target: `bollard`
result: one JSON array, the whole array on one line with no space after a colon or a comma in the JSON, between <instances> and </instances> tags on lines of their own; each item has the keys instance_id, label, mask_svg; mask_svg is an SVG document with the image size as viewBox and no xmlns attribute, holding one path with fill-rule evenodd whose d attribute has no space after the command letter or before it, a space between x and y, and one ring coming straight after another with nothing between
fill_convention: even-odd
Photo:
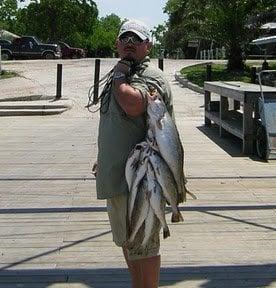
<instances>
[{"instance_id":1,"label":"bollard","mask_svg":"<svg viewBox=\"0 0 276 288\"><path fill-rule=\"evenodd\" d=\"M212 75L212 68L211 64L207 64L206 67L206 81L211 81Z\"/></svg>"},{"instance_id":2,"label":"bollard","mask_svg":"<svg viewBox=\"0 0 276 288\"><path fill-rule=\"evenodd\" d=\"M163 58L159 58L158 60L158 64L159 70L160 68L163 72L164 68L164 59Z\"/></svg>"},{"instance_id":3,"label":"bollard","mask_svg":"<svg viewBox=\"0 0 276 288\"><path fill-rule=\"evenodd\" d=\"M58 100L62 97L62 64L57 64L57 82L56 91L56 95L55 99Z\"/></svg>"},{"instance_id":4,"label":"bollard","mask_svg":"<svg viewBox=\"0 0 276 288\"><path fill-rule=\"evenodd\" d=\"M250 82L254 84L256 83L256 67L251 67L250 74L250 80L251 78Z\"/></svg>"},{"instance_id":5,"label":"bollard","mask_svg":"<svg viewBox=\"0 0 276 288\"><path fill-rule=\"evenodd\" d=\"M0 78L2 74L2 59L1 48L1 44L0 47Z\"/></svg>"},{"instance_id":6,"label":"bollard","mask_svg":"<svg viewBox=\"0 0 276 288\"><path fill-rule=\"evenodd\" d=\"M269 65L267 61L266 60L265 58L264 61L262 64L262 70L269 70Z\"/></svg>"},{"instance_id":7,"label":"bollard","mask_svg":"<svg viewBox=\"0 0 276 288\"><path fill-rule=\"evenodd\" d=\"M99 87L100 68L100 59L95 59L95 64L94 79L93 102L93 104L97 104L98 103Z\"/></svg>"}]
</instances>

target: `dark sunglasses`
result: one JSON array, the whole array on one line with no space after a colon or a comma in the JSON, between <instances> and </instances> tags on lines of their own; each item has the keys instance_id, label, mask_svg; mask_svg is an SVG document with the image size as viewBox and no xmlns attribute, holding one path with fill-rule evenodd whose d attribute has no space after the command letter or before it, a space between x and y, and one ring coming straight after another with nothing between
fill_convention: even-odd
<instances>
[{"instance_id":1,"label":"dark sunglasses","mask_svg":"<svg viewBox=\"0 0 276 288\"><path fill-rule=\"evenodd\" d=\"M137 36L133 35L131 36L123 36L119 38L119 39L122 44L126 44L131 43L135 45L138 45L142 43L148 41L146 40L144 41L140 38Z\"/></svg>"}]
</instances>

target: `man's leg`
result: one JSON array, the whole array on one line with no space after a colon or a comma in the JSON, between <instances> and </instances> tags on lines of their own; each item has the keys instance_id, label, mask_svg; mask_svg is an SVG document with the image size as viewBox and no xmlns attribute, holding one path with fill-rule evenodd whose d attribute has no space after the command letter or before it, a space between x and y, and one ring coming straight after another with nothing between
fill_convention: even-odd
<instances>
[{"instance_id":1,"label":"man's leg","mask_svg":"<svg viewBox=\"0 0 276 288\"><path fill-rule=\"evenodd\" d=\"M161 263L161 259L160 255L144 258L136 260L129 260L127 250L123 249L124 256L130 272L132 280L132 288L157 288L159 284L160 267Z\"/></svg>"},{"instance_id":2,"label":"man's leg","mask_svg":"<svg viewBox=\"0 0 276 288\"><path fill-rule=\"evenodd\" d=\"M123 252L131 275L133 285L132 288L157 288L159 281L160 265L159 246L159 230L154 234L149 241L148 247L151 254L140 255L136 254L136 249L132 249L131 253L131 257L129 257L129 252L123 248ZM127 197L123 195L119 195L115 197L107 200L107 209L112 231L113 239L117 246L122 246L126 239L127 231L126 225L127 209ZM140 237L143 238L143 235L139 235ZM138 259L136 258L139 255Z\"/></svg>"},{"instance_id":3,"label":"man's leg","mask_svg":"<svg viewBox=\"0 0 276 288\"><path fill-rule=\"evenodd\" d=\"M107 200L107 210L110 222L113 237L113 241L115 242L117 246L122 247L124 242L126 241L127 236L127 227L126 223L127 215L127 195L119 195ZM123 248L123 253L130 273L132 278L133 288L141 288L143 284L139 281L141 280L140 273L137 273L129 259L127 250Z\"/></svg>"},{"instance_id":4,"label":"man's leg","mask_svg":"<svg viewBox=\"0 0 276 288\"><path fill-rule=\"evenodd\" d=\"M142 279L142 275L139 269L134 264L133 266L133 261L129 260L128 258L128 254L126 250L124 248L123 251L126 263L127 263L128 268L131 275L132 283L132 288L142 288L143 286Z\"/></svg>"},{"instance_id":5,"label":"man's leg","mask_svg":"<svg viewBox=\"0 0 276 288\"><path fill-rule=\"evenodd\" d=\"M154 256L149 258L145 258L131 261L131 265L133 270L134 270L135 276L140 278L140 283L142 283L142 285L141 286L136 286L140 288L158 288L159 286L160 265L161 259L160 255L156 256ZM137 288L135 286L132 288Z\"/></svg>"}]
</instances>

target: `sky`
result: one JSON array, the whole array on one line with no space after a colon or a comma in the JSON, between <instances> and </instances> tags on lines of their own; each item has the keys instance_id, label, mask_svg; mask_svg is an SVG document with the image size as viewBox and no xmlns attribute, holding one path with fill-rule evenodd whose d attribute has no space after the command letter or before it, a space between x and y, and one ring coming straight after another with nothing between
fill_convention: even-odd
<instances>
[{"instance_id":1,"label":"sky","mask_svg":"<svg viewBox=\"0 0 276 288\"><path fill-rule=\"evenodd\" d=\"M168 0L93 0L97 5L99 12L99 16L103 17L112 13L118 15L122 20L126 18L131 19L136 19L145 22L149 27L151 29L159 24L163 23L168 20L168 15L163 13L163 8Z\"/></svg>"},{"instance_id":2,"label":"sky","mask_svg":"<svg viewBox=\"0 0 276 288\"><path fill-rule=\"evenodd\" d=\"M97 5L99 12L99 17L104 17L113 13L120 17L122 20L126 18L131 19L136 19L145 22L150 29L159 24L163 24L168 19L168 15L163 13L163 8L168 0L93 0ZM25 0L25 6L29 1L30 0ZM20 4L21 8L24 4L22 3Z\"/></svg>"}]
</instances>

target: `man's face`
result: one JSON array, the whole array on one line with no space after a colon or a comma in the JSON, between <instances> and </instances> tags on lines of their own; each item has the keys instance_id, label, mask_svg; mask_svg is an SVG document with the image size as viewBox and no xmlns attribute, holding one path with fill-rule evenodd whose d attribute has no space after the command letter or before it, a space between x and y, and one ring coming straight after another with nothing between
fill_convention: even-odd
<instances>
[{"instance_id":1,"label":"man's face","mask_svg":"<svg viewBox=\"0 0 276 288\"><path fill-rule=\"evenodd\" d=\"M120 38L116 40L116 45L120 58L125 59L137 61L140 61L144 59L149 53L151 48L151 44L148 40L142 41L135 33L131 32L127 32L120 36Z\"/></svg>"}]
</instances>

